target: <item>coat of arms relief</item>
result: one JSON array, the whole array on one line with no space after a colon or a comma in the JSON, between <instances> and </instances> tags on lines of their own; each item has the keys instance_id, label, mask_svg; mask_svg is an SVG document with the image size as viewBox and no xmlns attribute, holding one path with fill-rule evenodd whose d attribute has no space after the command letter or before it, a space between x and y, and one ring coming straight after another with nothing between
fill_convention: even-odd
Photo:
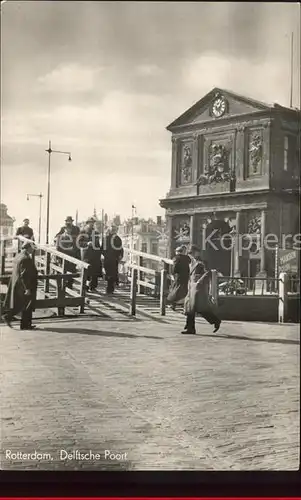
<instances>
[{"instance_id":1,"label":"coat of arms relief","mask_svg":"<svg viewBox=\"0 0 301 500\"><path fill-rule=\"evenodd\" d=\"M231 170L230 165L230 150L225 145L221 144L214 143L210 145L208 153L208 163L204 166L204 170L203 174L199 177L198 183L203 184L207 184L228 182L232 180L234 174Z\"/></svg>"}]
</instances>

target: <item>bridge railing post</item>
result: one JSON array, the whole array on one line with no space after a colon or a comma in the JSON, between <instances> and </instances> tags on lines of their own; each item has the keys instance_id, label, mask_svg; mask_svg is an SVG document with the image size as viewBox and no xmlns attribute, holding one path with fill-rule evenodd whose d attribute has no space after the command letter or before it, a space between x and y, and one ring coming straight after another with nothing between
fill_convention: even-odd
<instances>
[{"instance_id":1,"label":"bridge railing post","mask_svg":"<svg viewBox=\"0 0 301 500\"><path fill-rule=\"evenodd\" d=\"M65 286L63 277L57 279L57 288L58 308L58 315L59 317L63 317L65 313L65 308L62 306L60 305L64 302L65 294Z\"/></svg>"},{"instance_id":2,"label":"bridge railing post","mask_svg":"<svg viewBox=\"0 0 301 500\"><path fill-rule=\"evenodd\" d=\"M283 323L287 322L288 304L288 296L289 278L287 274L288 273L280 273L279 278L279 294L278 301L279 299L278 306L278 321L279 323Z\"/></svg>"},{"instance_id":3,"label":"bridge railing post","mask_svg":"<svg viewBox=\"0 0 301 500\"><path fill-rule=\"evenodd\" d=\"M155 275L155 284L154 297L156 298L160 297L161 276L161 272L159 271L157 271Z\"/></svg>"},{"instance_id":4,"label":"bridge railing post","mask_svg":"<svg viewBox=\"0 0 301 500\"><path fill-rule=\"evenodd\" d=\"M130 295L130 314L131 316L135 316L136 314L136 303L137 287L138 271L136 268L132 268L131 290Z\"/></svg>"},{"instance_id":5,"label":"bridge railing post","mask_svg":"<svg viewBox=\"0 0 301 500\"><path fill-rule=\"evenodd\" d=\"M164 263L164 267L161 271L160 276L160 313L163 317L166 313L166 296L167 284L168 268L168 264Z\"/></svg>"},{"instance_id":6,"label":"bridge railing post","mask_svg":"<svg viewBox=\"0 0 301 500\"><path fill-rule=\"evenodd\" d=\"M50 254L47 250L45 253L45 274L48 275L50 274L51 255ZM49 293L49 279L45 279L44 288L44 290L45 294Z\"/></svg>"},{"instance_id":7,"label":"bridge railing post","mask_svg":"<svg viewBox=\"0 0 301 500\"><path fill-rule=\"evenodd\" d=\"M59 304L58 309L58 316L61 317L65 315L65 307L61 306L60 303L64 301L66 293L66 281L62 278L62 279L57 281L58 300ZM66 274L67 262L64 258L63 260L62 265L62 274Z\"/></svg>"},{"instance_id":8,"label":"bridge railing post","mask_svg":"<svg viewBox=\"0 0 301 500\"><path fill-rule=\"evenodd\" d=\"M217 270L213 269L211 271L211 295L216 304L218 304L218 277Z\"/></svg>"},{"instance_id":9,"label":"bridge railing post","mask_svg":"<svg viewBox=\"0 0 301 500\"><path fill-rule=\"evenodd\" d=\"M145 290L143 286L139 284L138 285L138 294L144 294L145 292ZM141 255L139 258L139 266L143 267L144 263L143 258ZM143 272L139 270L139 276L138 280L141 281L143 281Z\"/></svg>"},{"instance_id":10,"label":"bridge railing post","mask_svg":"<svg viewBox=\"0 0 301 500\"><path fill-rule=\"evenodd\" d=\"M1 241L1 275L3 276L5 273L5 263L6 257L5 253L6 249L6 240L2 240L4 241Z\"/></svg>"},{"instance_id":11,"label":"bridge railing post","mask_svg":"<svg viewBox=\"0 0 301 500\"><path fill-rule=\"evenodd\" d=\"M82 304L80 307L80 312L81 314L84 313L85 303L86 289L87 273L87 269L85 268L81 268L80 285L80 295L82 298Z\"/></svg>"}]
</instances>

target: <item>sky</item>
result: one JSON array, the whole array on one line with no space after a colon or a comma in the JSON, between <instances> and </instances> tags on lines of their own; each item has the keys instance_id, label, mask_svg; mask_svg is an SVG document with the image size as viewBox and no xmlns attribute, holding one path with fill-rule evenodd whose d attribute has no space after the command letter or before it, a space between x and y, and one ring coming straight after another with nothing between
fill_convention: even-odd
<instances>
[{"instance_id":1,"label":"sky","mask_svg":"<svg viewBox=\"0 0 301 500\"><path fill-rule=\"evenodd\" d=\"M65 155L53 154L51 164L50 231L53 236L69 214L74 217L77 209L80 221L103 209L110 215L121 214L122 218L130 217L132 203L137 207L137 215L146 218L165 214L159 205L159 199L164 198L170 187L171 167L171 136L165 127L214 87L221 87L264 102L289 106L290 80L290 34L294 30L294 91L293 106L300 107L300 7L297 3L175 2L113 2L19 1L8 0L1 7L1 200L19 225L25 216L29 217L33 228L37 231L39 198L25 199L28 193L43 193L42 240L45 232L48 155L45 151L51 139L52 149L72 152L72 162Z\"/></svg>"}]
</instances>

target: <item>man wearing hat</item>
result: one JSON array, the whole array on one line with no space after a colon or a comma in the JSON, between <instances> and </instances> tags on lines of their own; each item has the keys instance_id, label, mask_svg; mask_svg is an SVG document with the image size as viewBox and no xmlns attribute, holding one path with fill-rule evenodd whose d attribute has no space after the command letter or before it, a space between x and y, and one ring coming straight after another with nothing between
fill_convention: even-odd
<instances>
[{"instance_id":1,"label":"man wearing hat","mask_svg":"<svg viewBox=\"0 0 301 500\"><path fill-rule=\"evenodd\" d=\"M55 236L56 249L61 252L72 257L80 259L80 251L77 244L77 239L81 230L77 226L73 224L73 219L71 216L67 216L65 220L65 224ZM76 267L73 263L66 261L66 271L72 273L76 273ZM73 280L67 281L67 286L72 287Z\"/></svg>"},{"instance_id":2,"label":"man wearing hat","mask_svg":"<svg viewBox=\"0 0 301 500\"><path fill-rule=\"evenodd\" d=\"M33 229L29 226L29 222L30 222L28 218L25 218L23 221L23 225L17 228L16 235L17 236L22 236L26 238L30 239L34 241L34 234ZM20 251L22 247L22 242L19 241L18 250Z\"/></svg>"},{"instance_id":3,"label":"man wearing hat","mask_svg":"<svg viewBox=\"0 0 301 500\"><path fill-rule=\"evenodd\" d=\"M221 325L221 321L218 315L217 306L212 300L209 289L211 277L211 272L207 267L206 263L201 258L201 250L195 245L191 245L189 253L189 256L191 260L188 284L188 292L185 298L184 305L184 309L186 317L186 324L181 334L196 334L195 319L196 315L199 314L210 324L214 326L214 333L218 331Z\"/></svg>"},{"instance_id":4,"label":"man wearing hat","mask_svg":"<svg viewBox=\"0 0 301 500\"><path fill-rule=\"evenodd\" d=\"M108 231L104 239L102 247L102 251L104 258L105 277L107 284L106 293L110 295L114 293L115 286L117 286L119 282L119 275L118 270L119 264L123 258L124 252L122 245L122 239L117 235L118 230L116 225L112 225Z\"/></svg>"},{"instance_id":5,"label":"man wearing hat","mask_svg":"<svg viewBox=\"0 0 301 500\"><path fill-rule=\"evenodd\" d=\"M21 319L20 330L30 330L35 328L32 324L32 314L35 308L36 295L37 289L37 281L38 273L36 267L32 258L32 254L34 250L34 243L24 243L22 246L21 252L16 256L13 262L13 268L12 273L3 307L4 312L3 317L7 324L11 327L11 322L16 314L21 314Z\"/></svg>"},{"instance_id":6,"label":"man wearing hat","mask_svg":"<svg viewBox=\"0 0 301 500\"><path fill-rule=\"evenodd\" d=\"M95 219L91 217L87 219L86 224L84 228L80 233L79 238L79 244L81 248L81 256L82 260L90 265L87 276L89 283L88 289L91 291L95 291L98 285L98 278L103 276L102 275L101 248L100 236L99 232L95 230Z\"/></svg>"}]
</instances>

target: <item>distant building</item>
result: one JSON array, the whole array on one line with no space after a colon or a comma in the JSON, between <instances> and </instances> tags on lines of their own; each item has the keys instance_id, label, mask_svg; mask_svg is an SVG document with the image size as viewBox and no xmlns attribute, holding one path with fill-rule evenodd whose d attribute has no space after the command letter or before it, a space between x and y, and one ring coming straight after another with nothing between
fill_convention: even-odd
<instances>
[{"instance_id":1,"label":"distant building","mask_svg":"<svg viewBox=\"0 0 301 500\"><path fill-rule=\"evenodd\" d=\"M15 219L9 215L7 214L8 210L6 205L1 203L0 206L0 237L1 239L14 236L14 223Z\"/></svg>"},{"instance_id":2,"label":"distant building","mask_svg":"<svg viewBox=\"0 0 301 500\"><path fill-rule=\"evenodd\" d=\"M157 221L150 219L146 220L135 217L124 222L119 228L119 234L122 239L124 247L145 253L152 254L157 256L166 257L167 251L168 238L165 234L166 230L165 225L165 221L162 221L161 217L157 217ZM149 260L151 261L145 261L145 266L155 269L157 267L156 262Z\"/></svg>"}]
</instances>

